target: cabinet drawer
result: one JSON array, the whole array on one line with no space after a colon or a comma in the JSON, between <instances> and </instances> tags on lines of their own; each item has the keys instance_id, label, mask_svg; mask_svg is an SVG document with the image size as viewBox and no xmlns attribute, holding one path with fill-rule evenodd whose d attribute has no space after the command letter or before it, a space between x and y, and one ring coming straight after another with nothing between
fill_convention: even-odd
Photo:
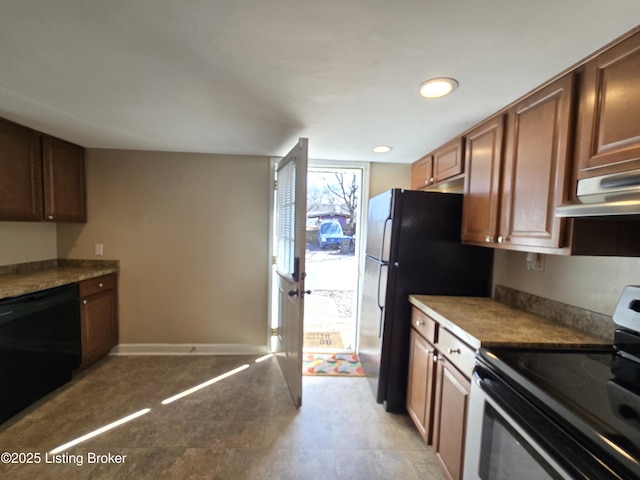
<instances>
[{"instance_id":1,"label":"cabinet drawer","mask_svg":"<svg viewBox=\"0 0 640 480\"><path fill-rule=\"evenodd\" d=\"M443 355L464 374L467 378L471 378L475 363L475 351L456 336L443 328L439 333L439 337L437 345L439 353Z\"/></svg>"},{"instance_id":2,"label":"cabinet drawer","mask_svg":"<svg viewBox=\"0 0 640 480\"><path fill-rule=\"evenodd\" d=\"M111 290L115 288L116 282L116 278L115 274L106 275L83 281L79 283L79 294L81 298L92 295L98 293L102 291Z\"/></svg>"},{"instance_id":3,"label":"cabinet drawer","mask_svg":"<svg viewBox=\"0 0 640 480\"><path fill-rule=\"evenodd\" d=\"M423 337L430 342L435 344L436 340L436 334L438 325L437 322L418 309L414 307L412 309L412 315L411 322L414 329Z\"/></svg>"}]
</instances>

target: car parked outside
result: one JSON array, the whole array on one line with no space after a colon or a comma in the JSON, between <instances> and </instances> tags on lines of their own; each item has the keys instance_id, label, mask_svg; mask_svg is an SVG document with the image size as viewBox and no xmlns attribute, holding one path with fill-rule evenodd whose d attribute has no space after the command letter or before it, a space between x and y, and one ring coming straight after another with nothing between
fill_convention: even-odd
<instances>
[{"instance_id":1,"label":"car parked outside","mask_svg":"<svg viewBox=\"0 0 640 480\"><path fill-rule=\"evenodd\" d=\"M340 248L341 239L345 238L342 227L338 221L331 220L329 221L325 221L320 224L318 233L319 245L321 249L331 247Z\"/></svg>"}]
</instances>

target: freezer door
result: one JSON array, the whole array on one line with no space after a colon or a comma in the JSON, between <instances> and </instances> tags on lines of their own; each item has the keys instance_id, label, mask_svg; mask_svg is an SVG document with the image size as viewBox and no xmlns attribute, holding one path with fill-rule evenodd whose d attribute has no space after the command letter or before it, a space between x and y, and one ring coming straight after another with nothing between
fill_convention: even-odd
<instances>
[{"instance_id":1,"label":"freezer door","mask_svg":"<svg viewBox=\"0 0 640 480\"><path fill-rule=\"evenodd\" d=\"M390 256L390 251L392 224L392 212L393 206L394 190L389 190L370 199L368 211L366 255L388 263Z\"/></svg>"},{"instance_id":2,"label":"freezer door","mask_svg":"<svg viewBox=\"0 0 640 480\"><path fill-rule=\"evenodd\" d=\"M375 395L377 395L381 353L384 305L387 281L388 266L374 258L367 256L365 262L361 311L360 316L358 352L363 368Z\"/></svg>"}]
</instances>

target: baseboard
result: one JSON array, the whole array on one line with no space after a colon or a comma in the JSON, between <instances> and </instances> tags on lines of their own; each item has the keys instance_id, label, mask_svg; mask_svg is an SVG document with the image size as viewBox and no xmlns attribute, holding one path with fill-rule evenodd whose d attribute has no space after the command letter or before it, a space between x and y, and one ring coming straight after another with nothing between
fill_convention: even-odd
<instances>
[{"instance_id":1,"label":"baseboard","mask_svg":"<svg viewBox=\"0 0 640 480\"><path fill-rule=\"evenodd\" d=\"M266 345L239 344L119 344L111 351L110 355L262 355L270 353Z\"/></svg>"}]
</instances>

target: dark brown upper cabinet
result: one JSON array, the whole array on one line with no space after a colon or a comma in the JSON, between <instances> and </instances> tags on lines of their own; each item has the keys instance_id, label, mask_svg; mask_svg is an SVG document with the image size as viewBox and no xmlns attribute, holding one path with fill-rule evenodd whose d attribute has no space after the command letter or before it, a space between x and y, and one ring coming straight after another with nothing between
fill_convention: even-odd
<instances>
[{"instance_id":1,"label":"dark brown upper cabinet","mask_svg":"<svg viewBox=\"0 0 640 480\"><path fill-rule=\"evenodd\" d=\"M62 222L86 222L87 217L86 210L85 149L77 145L52 137L44 135L42 141L42 157L43 167L44 217L45 221Z\"/></svg>"},{"instance_id":2,"label":"dark brown upper cabinet","mask_svg":"<svg viewBox=\"0 0 640 480\"><path fill-rule=\"evenodd\" d=\"M87 216L86 209L85 149L80 146L55 138L0 118L0 221L27 221L86 222Z\"/></svg>"},{"instance_id":3,"label":"dark brown upper cabinet","mask_svg":"<svg viewBox=\"0 0 640 480\"><path fill-rule=\"evenodd\" d=\"M640 168L640 31L596 56L585 64L579 105L578 152L578 178L585 178L604 174L617 173Z\"/></svg>"},{"instance_id":4,"label":"dark brown upper cabinet","mask_svg":"<svg viewBox=\"0 0 640 480\"><path fill-rule=\"evenodd\" d=\"M0 119L0 220L15 221L38 221L42 219L43 206L42 193L41 135L37 132L22 126Z\"/></svg>"}]
</instances>

